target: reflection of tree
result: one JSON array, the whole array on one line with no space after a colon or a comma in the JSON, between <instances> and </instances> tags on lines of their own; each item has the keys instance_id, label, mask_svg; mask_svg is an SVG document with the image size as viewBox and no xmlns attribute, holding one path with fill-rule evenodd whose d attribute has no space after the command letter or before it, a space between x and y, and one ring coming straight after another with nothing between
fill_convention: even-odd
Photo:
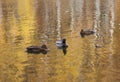
<instances>
[{"instance_id":1,"label":"reflection of tree","mask_svg":"<svg viewBox=\"0 0 120 82\"><path fill-rule=\"evenodd\" d=\"M12 40L14 42L13 40L15 40L19 37L20 37L18 30L20 30L20 28L17 28L17 26L20 21L19 20L17 8L19 8L17 6L17 2L16 1L14 2L10 2L2 1L2 5L1 3L2 7L2 23L1 21L2 26L1 24L2 27L1 27L4 38L3 40L6 40L6 43L10 42L11 44ZM14 22L15 21L17 22Z\"/></svg>"},{"instance_id":2,"label":"reflection of tree","mask_svg":"<svg viewBox=\"0 0 120 82\"><path fill-rule=\"evenodd\" d=\"M35 35L35 39L42 40L43 42L46 41L51 37L55 38L54 37L55 33L54 35L55 27L56 17L55 8L56 6L53 2L53 1L46 0L42 1L44 0L40 0L35 2L37 3L34 5L38 5L35 7L36 15L35 13L36 20L36 24Z\"/></svg>"},{"instance_id":3,"label":"reflection of tree","mask_svg":"<svg viewBox=\"0 0 120 82\"><path fill-rule=\"evenodd\" d=\"M95 56L97 55L94 55L94 46L91 45L90 40L86 39L82 41L84 42L81 46L83 50L81 51L82 53L81 57L82 55L82 57L80 69L79 81L90 81L91 82L95 80L93 79L96 79L95 75L96 77L96 72L94 64L95 62Z\"/></svg>"},{"instance_id":4,"label":"reflection of tree","mask_svg":"<svg viewBox=\"0 0 120 82\"><path fill-rule=\"evenodd\" d=\"M119 42L120 42L119 37L120 32L119 31L119 27L117 24L119 24L119 7L115 7L117 8L116 12L116 26L115 31L113 35L114 42L113 43L114 46L112 56L113 59L107 59L110 58L109 54L111 54L108 47L102 48L96 48L94 52L94 47L92 46L93 42L93 37L88 37L88 39L84 38L85 40L84 39L83 43L81 38L72 38L67 41L70 43L69 53L67 53L67 49L62 49L64 54L68 54L67 56L63 56L60 52L56 50L54 46L55 46L54 41L55 43L57 31L56 33L57 25L57 14L59 14L61 27L61 29L60 27L61 33L60 37L69 37L71 31L70 28L70 24L72 28L74 25L76 29L77 27L76 35L81 28L92 28L93 24L94 18L93 19L95 9L94 6L94 0L90 1L91 0L58 0L61 3L58 9L60 9L60 13L59 13L57 9L56 2L57 0L36 0L32 2L34 0L24 0L24 2L21 0L1 0L0 2L1 4L3 17L2 15L1 19L2 19L0 27L0 38L1 36L0 42L1 50L0 48L1 56L1 60L2 58L5 62L7 61L10 63L6 63L2 62L0 71L2 80L4 82L8 81L13 82L17 81L23 78L25 82L31 81L38 82L36 81L49 82L53 82L57 80L59 82L64 82L66 81L71 82L75 81L77 82L78 78L81 82L84 81L93 82L95 81L100 82L104 80L105 81L115 81L119 80L119 73L118 75L119 69ZM98 20L99 24L96 40L96 43L109 46L110 39L110 20L114 17L111 13L115 11L109 9L114 5L110 5L109 0L103 0L99 3L100 7L100 12L101 12ZM27 55L23 52L26 45L39 44L43 41L49 42L52 49L48 55L31 55L29 57L27 53ZM23 64L23 62L21 65L21 61L24 61L27 60L27 63ZM78 22L81 26L77 26L76 23ZM118 6L120 4L116 0L116 2ZM82 17L78 18L80 14L81 16ZM77 21L76 22L77 17L79 21ZM82 43L79 46L78 43ZM111 65L111 61L113 64L115 65ZM71 46L75 46L73 47L71 49ZM108 79L110 77L113 79ZM95 1L99 1L101 0L97 0ZM81 8L81 12L79 12L80 10ZM23 49L19 48L23 47ZM76 3L79 2L79 4ZM81 2L78 1L83 1ZM75 10L78 9L77 11ZM74 16L75 18L72 17ZM15 46L16 48L13 47ZM0 62L1 63L2 59ZM79 70L79 75L78 73ZM115 76L112 75L117 75Z\"/></svg>"}]
</instances>

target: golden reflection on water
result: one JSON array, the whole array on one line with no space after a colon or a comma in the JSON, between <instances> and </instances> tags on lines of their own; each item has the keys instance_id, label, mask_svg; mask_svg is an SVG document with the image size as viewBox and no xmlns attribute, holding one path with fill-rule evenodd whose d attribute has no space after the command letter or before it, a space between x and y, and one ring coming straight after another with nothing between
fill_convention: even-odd
<instances>
[{"instance_id":1,"label":"golden reflection on water","mask_svg":"<svg viewBox=\"0 0 120 82\"><path fill-rule=\"evenodd\" d=\"M1 55L0 60L0 82L119 82L119 74L120 70L119 63L119 34L119 8L115 7L117 12L114 12L114 0L109 1L103 0L102 1L98 0L94 4L91 2L95 2L95 0L91 0L90 2L85 1L71 0L66 0L66 4L64 0L57 0L58 2L54 1L44 0L24 0L26 1L18 0L0 0L0 29L0 51ZM29 54L25 52L25 47L32 45L40 45L43 43L47 43L48 47L50 48L50 52L46 55L40 54ZM67 53L68 54L64 55L62 50L57 49L55 43L59 35L60 38L66 38L69 46L67 49ZM82 38L78 35L81 28L94 28L97 32L95 35ZM95 4L99 4L99 6L95 6ZM96 45L101 47L97 48ZM114 20L117 22L114 24ZM118 3L115 5L120 5ZM83 5L83 7L78 5Z\"/></svg>"}]
</instances>

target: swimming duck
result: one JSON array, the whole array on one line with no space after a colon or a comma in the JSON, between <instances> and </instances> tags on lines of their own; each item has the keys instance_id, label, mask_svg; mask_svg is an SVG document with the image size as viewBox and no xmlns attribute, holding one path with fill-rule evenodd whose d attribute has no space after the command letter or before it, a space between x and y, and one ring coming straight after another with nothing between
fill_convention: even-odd
<instances>
[{"instance_id":1,"label":"swimming duck","mask_svg":"<svg viewBox=\"0 0 120 82\"><path fill-rule=\"evenodd\" d=\"M95 31L93 30L85 30L81 29L80 33L81 37L84 37L86 35L91 35L95 33Z\"/></svg>"},{"instance_id":2,"label":"swimming duck","mask_svg":"<svg viewBox=\"0 0 120 82\"><path fill-rule=\"evenodd\" d=\"M60 50L61 48L65 56L67 54L67 50L68 46L66 43L66 39L61 39L63 40L58 40L56 41L56 45Z\"/></svg>"},{"instance_id":3,"label":"swimming duck","mask_svg":"<svg viewBox=\"0 0 120 82\"><path fill-rule=\"evenodd\" d=\"M45 44L41 45L43 46L30 46L25 49L27 49L26 52L31 53L37 53L35 54L40 53L47 54L47 53L49 50Z\"/></svg>"},{"instance_id":4,"label":"swimming duck","mask_svg":"<svg viewBox=\"0 0 120 82\"><path fill-rule=\"evenodd\" d=\"M98 48L102 48L104 46L97 44L95 44L95 47Z\"/></svg>"},{"instance_id":5,"label":"swimming duck","mask_svg":"<svg viewBox=\"0 0 120 82\"><path fill-rule=\"evenodd\" d=\"M67 48L68 46L66 43L66 39L61 39L63 40L57 40L56 42L56 46L59 48Z\"/></svg>"}]
</instances>

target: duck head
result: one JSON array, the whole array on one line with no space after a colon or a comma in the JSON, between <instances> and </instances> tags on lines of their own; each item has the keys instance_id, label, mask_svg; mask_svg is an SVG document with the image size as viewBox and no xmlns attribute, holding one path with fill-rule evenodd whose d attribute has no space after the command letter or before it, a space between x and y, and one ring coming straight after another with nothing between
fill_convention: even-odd
<instances>
[{"instance_id":1,"label":"duck head","mask_svg":"<svg viewBox=\"0 0 120 82\"><path fill-rule=\"evenodd\" d=\"M80 32L81 37L84 37L85 35L84 30L82 28Z\"/></svg>"},{"instance_id":2,"label":"duck head","mask_svg":"<svg viewBox=\"0 0 120 82\"><path fill-rule=\"evenodd\" d=\"M63 39L62 42L64 44L66 44L66 39Z\"/></svg>"},{"instance_id":3,"label":"duck head","mask_svg":"<svg viewBox=\"0 0 120 82\"><path fill-rule=\"evenodd\" d=\"M48 49L46 45L44 44L40 47L44 49Z\"/></svg>"}]
</instances>

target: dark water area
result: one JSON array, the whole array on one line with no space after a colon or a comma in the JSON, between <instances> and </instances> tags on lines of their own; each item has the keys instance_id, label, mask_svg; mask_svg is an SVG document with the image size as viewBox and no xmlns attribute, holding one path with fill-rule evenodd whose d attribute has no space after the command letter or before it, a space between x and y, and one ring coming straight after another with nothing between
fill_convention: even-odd
<instances>
[{"instance_id":1,"label":"dark water area","mask_svg":"<svg viewBox=\"0 0 120 82\"><path fill-rule=\"evenodd\" d=\"M120 0L23 0L0 0L0 57L0 82L120 82L120 52L119 54L120 46L120 11L119 13L120 7ZM50 50L46 55L41 53L39 54L31 54L26 52L26 47L34 45L40 46L45 43ZM67 50L58 49L56 46L56 40L66 38L68 46ZM84 38L80 36L80 29L91 29L95 31L95 34L89 36L85 36Z\"/></svg>"}]
</instances>

